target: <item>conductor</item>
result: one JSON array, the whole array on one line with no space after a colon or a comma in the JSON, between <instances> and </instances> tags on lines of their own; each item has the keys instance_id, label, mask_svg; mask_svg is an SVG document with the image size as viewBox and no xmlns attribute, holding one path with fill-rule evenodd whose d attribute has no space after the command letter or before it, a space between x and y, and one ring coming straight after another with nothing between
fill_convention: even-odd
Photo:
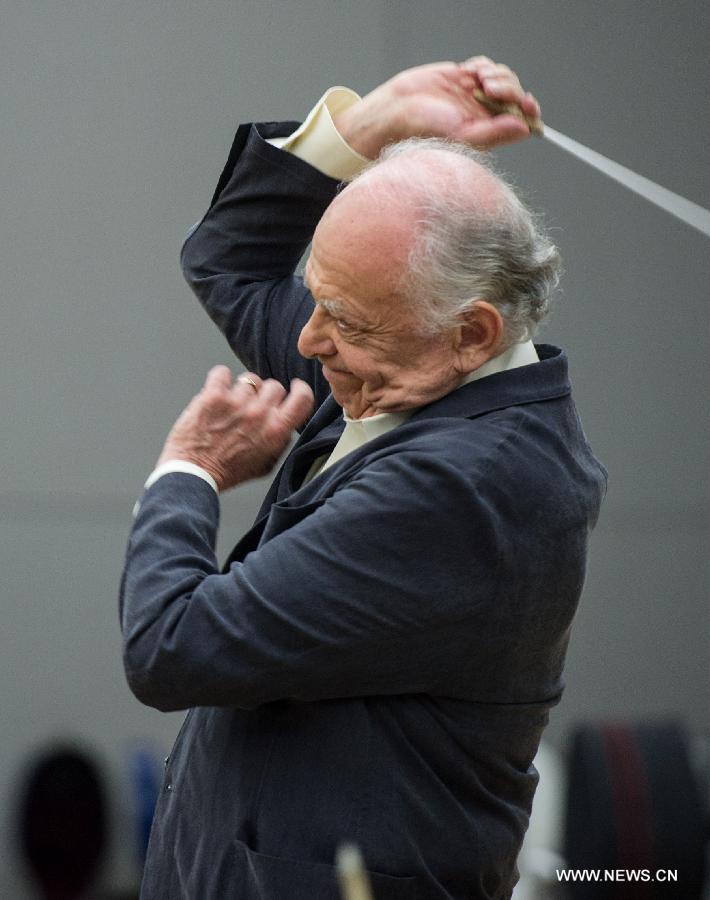
<instances>
[{"instance_id":1,"label":"conductor","mask_svg":"<svg viewBox=\"0 0 710 900\"><path fill-rule=\"evenodd\" d=\"M151 899L328 900L339 896L332 861L342 840L360 845L377 899L509 898L537 779L533 759L551 707L559 701L569 630L583 585L588 538L605 490L605 471L590 450L573 404L564 351L532 340L558 278L558 254L530 212L480 151L526 138L540 107L508 67L481 56L406 70L362 98L342 87L329 90L302 124L265 122L240 126L209 209L183 245L182 264L190 286L248 371L235 379L227 366L216 366L174 426L142 495L129 542L120 595L126 677L138 700L160 710L189 710L168 761L150 841L142 896ZM221 570L215 556L220 493L272 470L297 429L301 433L275 477L253 526L238 542ZM520 112L495 114L473 97L476 89ZM302 278L298 262L312 241Z\"/></svg>"}]
</instances>

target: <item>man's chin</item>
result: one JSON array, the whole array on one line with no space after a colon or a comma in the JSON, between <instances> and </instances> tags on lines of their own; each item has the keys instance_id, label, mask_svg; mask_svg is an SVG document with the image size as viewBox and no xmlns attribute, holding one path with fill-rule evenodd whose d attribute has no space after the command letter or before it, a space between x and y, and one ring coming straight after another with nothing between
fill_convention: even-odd
<instances>
[{"instance_id":1,"label":"man's chin","mask_svg":"<svg viewBox=\"0 0 710 900\"><path fill-rule=\"evenodd\" d=\"M322 370L325 378L329 384L334 397L342 406L342 400L352 396L357 393L362 384L358 379L349 372L341 370L334 370L323 364Z\"/></svg>"},{"instance_id":2,"label":"man's chin","mask_svg":"<svg viewBox=\"0 0 710 900\"><path fill-rule=\"evenodd\" d=\"M353 395L351 391L340 389L331 382L330 381L331 393L335 401L342 407L346 409L352 402Z\"/></svg>"}]
</instances>

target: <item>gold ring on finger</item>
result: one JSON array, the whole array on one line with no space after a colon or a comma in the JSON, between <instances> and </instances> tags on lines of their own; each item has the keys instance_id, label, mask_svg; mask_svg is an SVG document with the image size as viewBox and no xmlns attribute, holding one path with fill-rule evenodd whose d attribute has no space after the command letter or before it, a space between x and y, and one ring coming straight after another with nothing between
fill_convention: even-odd
<instances>
[{"instance_id":1,"label":"gold ring on finger","mask_svg":"<svg viewBox=\"0 0 710 900\"><path fill-rule=\"evenodd\" d=\"M252 379L245 375L241 375L243 376L239 376L237 380L241 383L249 384L254 390L257 394L259 389L257 383Z\"/></svg>"}]
</instances>

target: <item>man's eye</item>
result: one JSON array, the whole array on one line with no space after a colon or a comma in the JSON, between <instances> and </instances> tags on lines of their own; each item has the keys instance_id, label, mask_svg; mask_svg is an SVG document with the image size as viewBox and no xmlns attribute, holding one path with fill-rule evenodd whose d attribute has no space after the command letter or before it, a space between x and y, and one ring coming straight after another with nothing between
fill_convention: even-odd
<instances>
[{"instance_id":1,"label":"man's eye","mask_svg":"<svg viewBox=\"0 0 710 900\"><path fill-rule=\"evenodd\" d=\"M355 330L353 326L341 319L336 319L335 322L336 326L340 332L346 334L353 333Z\"/></svg>"}]
</instances>

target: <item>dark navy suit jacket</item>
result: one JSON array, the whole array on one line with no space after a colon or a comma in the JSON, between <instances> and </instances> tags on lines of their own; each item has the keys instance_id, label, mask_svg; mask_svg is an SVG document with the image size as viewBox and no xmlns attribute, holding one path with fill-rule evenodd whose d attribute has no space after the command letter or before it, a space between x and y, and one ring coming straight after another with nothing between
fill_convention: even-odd
<instances>
[{"instance_id":1,"label":"dark navy suit jacket","mask_svg":"<svg viewBox=\"0 0 710 900\"><path fill-rule=\"evenodd\" d=\"M478 379L415 413L406 423L354 451L305 485L301 483L313 460L334 445L344 424L316 363L300 358L294 344L314 302L294 269L337 185L334 181L262 139L296 127L289 123L240 128L210 210L184 245L183 266L198 297L248 368L286 383L296 375L312 383L319 406L275 480L256 521L220 572L214 552L219 500L209 486L194 476L170 473L145 492L129 541L121 597L126 673L137 698L161 710L190 709L168 762L150 843L142 893L145 898L316 900L339 897L332 862L339 841L355 841L365 856L376 898L498 898L510 896L537 777L532 763L550 708L560 698L562 669L571 623L583 584L588 537L604 491L605 473L588 446L572 402L564 353L540 344L540 363Z\"/></svg>"}]
</instances>

